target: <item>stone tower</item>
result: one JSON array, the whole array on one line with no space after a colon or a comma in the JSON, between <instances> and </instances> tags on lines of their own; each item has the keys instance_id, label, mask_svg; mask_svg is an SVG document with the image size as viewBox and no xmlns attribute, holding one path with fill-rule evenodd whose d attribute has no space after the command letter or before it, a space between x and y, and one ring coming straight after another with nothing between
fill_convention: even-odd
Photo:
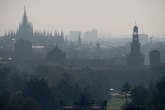
<instances>
[{"instance_id":1,"label":"stone tower","mask_svg":"<svg viewBox=\"0 0 165 110\"><path fill-rule=\"evenodd\" d=\"M141 52L140 49L141 49L139 40L138 27L135 25L133 29L133 36L131 44L131 50L129 54L127 56L127 65L133 67L131 66L135 67L144 66L144 56Z\"/></svg>"}]
</instances>

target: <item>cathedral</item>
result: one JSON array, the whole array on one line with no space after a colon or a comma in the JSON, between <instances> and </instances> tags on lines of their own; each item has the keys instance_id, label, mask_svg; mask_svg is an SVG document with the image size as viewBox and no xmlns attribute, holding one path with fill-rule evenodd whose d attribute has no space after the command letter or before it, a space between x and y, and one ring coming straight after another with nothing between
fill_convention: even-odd
<instances>
[{"instance_id":1,"label":"cathedral","mask_svg":"<svg viewBox=\"0 0 165 110\"><path fill-rule=\"evenodd\" d=\"M64 43L64 36L63 32L57 32L55 31L54 33L50 32L41 32L35 31L34 32L32 23L29 22L28 19L26 12L26 8L24 8L24 12L21 24L19 26L16 32L9 32L3 36L2 36L4 39L4 41L12 43L10 42L15 41L16 41L16 42L21 39L22 40L30 41L33 44L31 45L37 46L41 46L54 45L55 47L57 44L59 48L63 47Z\"/></svg>"},{"instance_id":2,"label":"cathedral","mask_svg":"<svg viewBox=\"0 0 165 110\"><path fill-rule=\"evenodd\" d=\"M135 25L133 29L133 36L131 44L131 50L129 54L127 56L127 65L131 67L133 66L134 67L139 67L144 65L144 56L141 52L141 50L140 52L141 46L139 40L138 29L139 28Z\"/></svg>"}]
</instances>

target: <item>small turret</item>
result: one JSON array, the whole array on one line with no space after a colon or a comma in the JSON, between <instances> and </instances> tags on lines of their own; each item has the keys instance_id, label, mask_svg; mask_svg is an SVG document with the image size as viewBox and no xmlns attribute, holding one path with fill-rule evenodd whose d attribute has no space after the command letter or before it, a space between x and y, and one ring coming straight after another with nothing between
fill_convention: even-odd
<instances>
[{"instance_id":1,"label":"small turret","mask_svg":"<svg viewBox=\"0 0 165 110\"><path fill-rule=\"evenodd\" d=\"M82 45L81 34L80 32L79 34L77 44L79 47Z\"/></svg>"}]
</instances>

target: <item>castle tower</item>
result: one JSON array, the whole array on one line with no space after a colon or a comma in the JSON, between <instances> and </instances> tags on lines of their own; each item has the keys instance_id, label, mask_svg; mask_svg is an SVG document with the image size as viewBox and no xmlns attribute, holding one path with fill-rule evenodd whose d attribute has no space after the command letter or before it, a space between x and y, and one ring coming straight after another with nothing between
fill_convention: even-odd
<instances>
[{"instance_id":1,"label":"castle tower","mask_svg":"<svg viewBox=\"0 0 165 110\"><path fill-rule=\"evenodd\" d=\"M138 27L135 25L133 29L133 36L131 44L131 50L129 54L127 56L127 64L128 66L132 66L137 67L145 65L144 64L144 56L140 51L140 45L138 31Z\"/></svg>"},{"instance_id":2,"label":"castle tower","mask_svg":"<svg viewBox=\"0 0 165 110\"><path fill-rule=\"evenodd\" d=\"M138 31L138 27L135 25L133 29L133 37L131 45L131 53L140 53L140 47L139 38Z\"/></svg>"}]
</instances>

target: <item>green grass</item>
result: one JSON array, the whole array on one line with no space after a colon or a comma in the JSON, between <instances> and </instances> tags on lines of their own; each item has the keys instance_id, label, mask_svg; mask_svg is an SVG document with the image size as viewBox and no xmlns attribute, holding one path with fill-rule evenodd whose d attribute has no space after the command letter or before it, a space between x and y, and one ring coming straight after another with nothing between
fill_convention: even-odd
<instances>
[{"instance_id":1,"label":"green grass","mask_svg":"<svg viewBox=\"0 0 165 110\"><path fill-rule=\"evenodd\" d=\"M121 110L121 108L125 102L125 100L121 98L112 97L112 99L108 102L107 109L108 110Z\"/></svg>"}]
</instances>

